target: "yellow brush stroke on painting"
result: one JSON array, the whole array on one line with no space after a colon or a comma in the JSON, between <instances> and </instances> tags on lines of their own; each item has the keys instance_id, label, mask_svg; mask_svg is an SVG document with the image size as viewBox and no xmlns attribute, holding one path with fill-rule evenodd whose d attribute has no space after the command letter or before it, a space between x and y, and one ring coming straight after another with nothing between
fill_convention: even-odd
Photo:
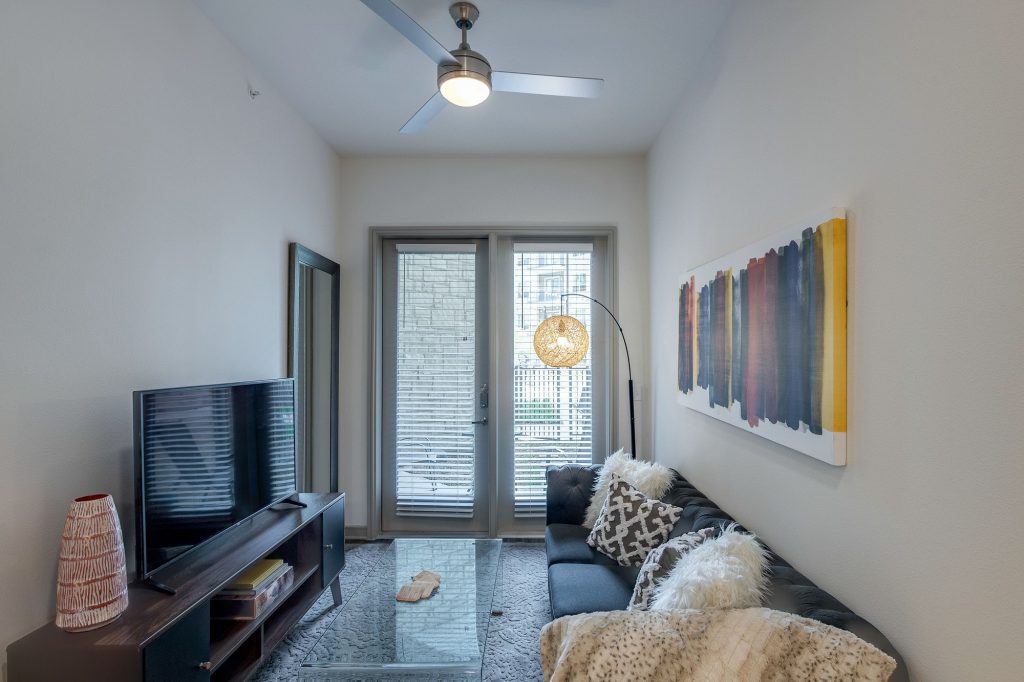
<instances>
[{"instance_id":1,"label":"yellow brush stroke on painting","mask_svg":"<svg viewBox=\"0 0 1024 682\"><path fill-rule=\"evenodd\" d=\"M723 365L728 368L728 376L726 380L728 398L726 404L727 408L731 410L732 402L732 397L731 393L732 385L732 351L733 329L733 285L732 268L725 270L726 284L725 295L726 299L725 304L726 317L725 322L725 347L726 359Z\"/></svg>"},{"instance_id":2,"label":"yellow brush stroke on painting","mask_svg":"<svg viewBox=\"0 0 1024 682\"><path fill-rule=\"evenodd\" d=\"M823 263L825 296L824 303L824 346L822 400L822 427L834 433L846 432L846 334L847 330L846 281L846 220L837 218L820 225L823 247Z\"/></svg>"}]
</instances>

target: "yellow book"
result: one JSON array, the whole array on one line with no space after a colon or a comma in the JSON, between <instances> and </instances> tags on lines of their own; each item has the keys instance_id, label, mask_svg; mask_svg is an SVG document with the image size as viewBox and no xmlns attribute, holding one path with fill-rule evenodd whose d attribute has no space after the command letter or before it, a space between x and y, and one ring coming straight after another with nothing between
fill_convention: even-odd
<instances>
[{"instance_id":1,"label":"yellow book","mask_svg":"<svg viewBox=\"0 0 1024 682\"><path fill-rule=\"evenodd\" d=\"M238 576L234 581L227 586L231 589L244 590L253 590L274 573L283 563L283 559L265 559L255 563Z\"/></svg>"}]
</instances>

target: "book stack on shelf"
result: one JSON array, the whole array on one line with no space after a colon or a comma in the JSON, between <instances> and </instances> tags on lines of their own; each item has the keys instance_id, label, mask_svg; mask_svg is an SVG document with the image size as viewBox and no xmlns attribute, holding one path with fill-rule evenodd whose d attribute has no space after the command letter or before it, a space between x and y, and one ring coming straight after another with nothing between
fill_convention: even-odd
<instances>
[{"instance_id":1,"label":"book stack on shelf","mask_svg":"<svg viewBox=\"0 0 1024 682\"><path fill-rule=\"evenodd\" d=\"M293 568L281 559L265 559L256 563L237 577L214 597L211 604L211 616L218 619L233 620L252 620L257 618L280 594L291 586L294 578Z\"/></svg>"}]
</instances>

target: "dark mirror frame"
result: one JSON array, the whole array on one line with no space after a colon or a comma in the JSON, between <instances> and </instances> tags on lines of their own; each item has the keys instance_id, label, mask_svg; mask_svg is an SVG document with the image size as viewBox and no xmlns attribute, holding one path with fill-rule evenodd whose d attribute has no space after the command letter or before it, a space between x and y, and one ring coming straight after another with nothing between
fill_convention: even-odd
<instances>
[{"instance_id":1,"label":"dark mirror frame","mask_svg":"<svg viewBox=\"0 0 1024 682\"><path fill-rule=\"evenodd\" d=\"M289 247L288 362L288 376L297 379L297 369L299 361L299 349L297 345L299 334L300 315L298 313L301 270L303 266L322 271L331 276L331 351L330 390L330 492L339 491L338 469L339 365L340 302L340 265L296 242L292 242Z\"/></svg>"}]
</instances>

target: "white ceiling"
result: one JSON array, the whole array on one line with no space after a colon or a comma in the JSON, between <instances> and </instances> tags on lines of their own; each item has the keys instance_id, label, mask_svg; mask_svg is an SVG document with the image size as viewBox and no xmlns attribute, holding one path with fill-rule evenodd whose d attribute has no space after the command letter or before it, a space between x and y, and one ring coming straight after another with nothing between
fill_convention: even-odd
<instances>
[{"instance_id":1,"label":"white ceiling","mask_svg":"<svg viewBox=\"0 0 1024 682\"><path fill-rule=\"evenodd\" d=\"M214 23L254 62L261 72L338 152L347 155L497 154L604 155L646 152L680 99L684 86L732 7L732 0L475 0L482 14L468 37L473 48L485 55L496 70L605 78L605 90L597 100L496 93L475 109L447 106L424 130L414 135L399 134L398 129L436 90L436 68L429 58L357 0L196 0ZM454 49L460 36L448 13L449 0L395 0L400 7L444 45Z\"/></svg>"}]
</instances>

